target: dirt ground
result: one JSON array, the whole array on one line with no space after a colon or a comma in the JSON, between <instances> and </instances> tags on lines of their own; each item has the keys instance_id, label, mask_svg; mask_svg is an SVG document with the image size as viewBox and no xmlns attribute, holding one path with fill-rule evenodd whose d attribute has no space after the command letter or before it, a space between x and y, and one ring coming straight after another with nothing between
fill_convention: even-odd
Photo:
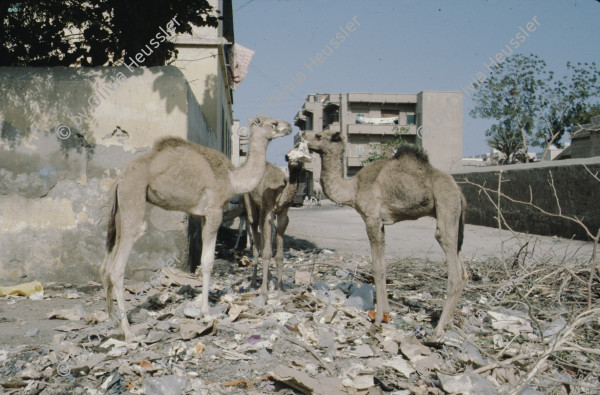
<instances>
[{"instance_id":1,"label":"dirt ground","mask_svg":"<svg viewBox=\"0 0 600 395\"><path fill-rule=\"evenodd\" d=\"M323 336L323 317L331 308L324 300L345 287L372 283L369 261L370 250L362 220L353 209L339 207L327 201L320 206L291 209L286 241L286 267L284 278L287 292L275 294L269 304L262 306L248 285L251 269L237 264L241 256L221 251L213 275L215 291L211 300L231 314L232 305L244 306L245 320L233 322L219 320L210 334L199 338L207 351L203 355L187 358L175 353L175 364L140 373L128 365L156 364L157 359L147 355L150 349L160 355L168 346L191 347L188 338L183 343L176 333L187 316L181 312L197 290L169 286L151 297L165 299L159 303L148 298L144 303L128 294L131 305L146 306L141 322L149 321L144 335L164 341L146 340L145 347L116 358L103 348L96 351L105 358L97 367L85 366L97 373L81 378L70 374L61 376L55 362L60 344L86 345L85 339L99 335L83 323L46 318L48 312L63 309L80 310L88 315L105 309L99 284L44 284L45 297L39 301L17 296L0 298L0 383L7 393L161 393L142 390L142 383L169 374L184 375L186 370L193 384L185 393L301 393L298 387L273 378L272 371L282 364L303 368L313 380L324 375L344 379L349 393L361 393L359 378L372 377L382 390L399 394L418 393L452 393L444 375L425 371L405 377L393 369L382 369L380 365L399 358L383 344L391 339L402 347L408 336L417 336L425 343L441 310L446 286L446 270L441 251L434 237L435 219L427 218L386 227L386 251L393 323L388 330L396 334L371 340L366 334L370 324L366 312L357 313L338 306L338 318L328 324L326 331L336 332L335 346L319 344L310 330ZM454 356L453 352L465 353L465 344L474 342L486 361L470 362L490 376L485 377L497 387L470 393L500 393L523 382L528 365L499 374L485 348L501 347L499 355L515 353L502 339L495 338L491 320L478 321L473 318L476 309L489 310L482 299L509 281L499 262L502 257L523 263L536 255L539 262L549 262L549 266L538 270L556 275L552 282L564 277L558 266L591 254L591 244L550 237L530 237L478 226L466 225L463 253L471 278L456 315L466 333L460 347L452 342L435 346L443 361L442 371L449 374L465 374L466 361ZM584 304L584 288L569 280L560 287L564 295L557 297L545 288L530 288L531 295L557 301L550 307L555 314L540 315L553 322L565 310L562 304L566 297L571 306ZM567 363L553 368L552 374L574 375L587 382L584 372L594 371L597 361L586 357L585 368L580 372ZM334 363L319 363L309 345L303 348L281 340L299 333L306 344L311 344ZM242 355L255 338L273 342L268 351L252 349L249 357ZM310 272L311 286L295 285L295 271ZM519 248L528 240L537 246L528 256L520 256ZM538 392L528 385L531 393L562 393L564 386L555 384L546 386L551 390ZM584 330L584 337L594 337L600 324ZM361 366L359 376L350 374L347 366ZM272 318L285 316L289 320L278 325ZM501 299L503 308L518 306L518 300L510 304ZM248 382L230 386L223 383L239 380ZM581 266L573 267L572 272L581 277ZM118 334L105 329L107 340ZM583 385L584 393L600 393ZM365 355L357 355L364 351L364 344L370 344ZM173 322L167 326L158 324L163 320ZM317 292L317 284L323 287L323 295ZM559 263L550 260L557 257L564 257ZM229 355L237 349L237 358ZM32 368L35 373L22 374ZM161 334L151 327L162 328Z\"/></svg>"},{"instance_id":2,"label":"dirt ground","mask_svg":"<svg viewBox=\"0 0 600 395\"><path fill-rule=\"evenodd\" d=\"M293 208L289 212L290 219L287 234L313 243L319 247L350 254L370 255L370 249L364 224L358 213L353 208L337 206L328 200L324 200L321 206ZM385 227L386 237L386 256L391 259L396 258L412 258L427 259L436 262L444 261L443 253L434 236L436 226L434 218L424 217L415 221L406 221ZM508 231L466 224L462 251L463 257L468 260L477 260L501 256L504 241L504 252L507 256L519 248L519 241ZM559 253L569 249L578 249L583 253L591 253L592 243L568 240L556 237L535 236L541 248L548 251L553 250Z\"/></svg>"}]
</instances>

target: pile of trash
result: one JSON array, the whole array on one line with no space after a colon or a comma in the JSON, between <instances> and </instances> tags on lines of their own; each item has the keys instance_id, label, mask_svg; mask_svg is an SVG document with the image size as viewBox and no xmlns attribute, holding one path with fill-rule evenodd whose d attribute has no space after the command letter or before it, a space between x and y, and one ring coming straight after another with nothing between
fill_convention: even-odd
<instances>
[{"instance_id":1,"label":"pile of trash","mask_svg":"<svg viewBox=\"0 0 600 395\"><path fill-rule=\"evenodd\" d=\"M455 323L440 340L433 337L433 326L441 311L446 284L444 264L413 261L389 262L390 313L381 327L373 327L375 290L368 258L319 250L303 251L288 249L285 256L284 292L277 291L273 279L267 301L251 282L250 260L245 257L217 261L212 278L210 315L203 315L194 299L201 293L201 280L174 267L162 267L149 283L126 285L126 299L131 308L126 313L136 337L134 342L127 344L113 322L120 320L120 311L110 318L104 309L90 309L102 301L102 288L94 282L95 291L81 296L82 303L72 308L49 311L44 319L64 321L50 344L29 345L29 340L38 336L34 328L24 334L22 344L0 345L0 387L4 393L51 394L118 394L122 393L165 394L266 393L297 394L482 394L517 393L525 394L564 393L577 382L582 392L599 389L598 375L585 374L581 366L599 370L598 358L577 348L586 348L573 333L582 326L591 325L598 330L598 314L590 313L574 326L577 317L558 316L547 322L535 322L524 312L499 306L488 308L481 301L481 296L467 290L455 317ZM578 370L569 370L555 359L578 355ZM21 303L27 296L8 295L0 299ZM558 356L553 349L558 343L566 353Z\"/></svg>"}]
</instances>

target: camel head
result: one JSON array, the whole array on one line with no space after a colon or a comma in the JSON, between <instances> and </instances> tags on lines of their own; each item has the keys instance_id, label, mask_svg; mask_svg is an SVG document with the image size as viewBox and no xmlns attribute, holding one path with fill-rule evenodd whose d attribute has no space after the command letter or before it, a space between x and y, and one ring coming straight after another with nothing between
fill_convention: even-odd
<instances>
[{"instance_id":1,"label":"camel head","mask_svg":"<svg viewBox=\"0 0 600 395\"><path fill-rule=\"evenodd\" d=\"M261 136L269 140L290 134L292 130L291 126L288 122L272 118L266 115L258 114L253 119L249 117L248 121L251 126L251 136Z\"/></svg>"},{"instance_id":2,"label":"camel head","mask_svg":"<svg viewBox=\"0 0 600 395\"><path fill-rule=\"evenodd\" d=\"M316 152L321 155L327 154L342 155L344 151L344 141L341 132L320 132L318 133L308 133L304 134L304 138L310 150Z\"/></svg>"},{"instance_id":3,"label":"camel head","mask_svg":"<svg viewBox=\"0 0 600 395\"><path fill-rule=\"evenodd\" d=\"M305 163L311 162L312 158L310 155L306 142L302 141L299 146L292 149L286 154L285 158L286 162L288 162L290 166L301 166Z\"/></svg>"}]
</instances>

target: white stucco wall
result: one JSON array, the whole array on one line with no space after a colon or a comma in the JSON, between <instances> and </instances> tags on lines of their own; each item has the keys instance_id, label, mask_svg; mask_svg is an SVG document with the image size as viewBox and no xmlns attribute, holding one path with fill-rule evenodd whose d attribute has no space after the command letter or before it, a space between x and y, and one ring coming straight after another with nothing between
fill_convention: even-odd
<instances>
[{"instance_id":1,"label":"white stucco wall","mask_svg":"<svg viewBox=\"0 0 600 395\"><path fill-rule=\"evenodd\" d=\"M158 137L170 135L211 143L217 142L215 131L211 131L185 76L175 66L128 70L124 68L0 68L0 274L0 282L10 284L26 278L44 281L65 281L80 283L99 279L98 268L105 255L105 240L111 187L121 170L131 159L148 151ZM169 256L176 256L186 264L188 253L188 227L186 215L149 206L147 212L148 231L137 243L129 260L128 275L141 280L147 279L148 271L157 268Z\"/></svg>"}]
</instances>

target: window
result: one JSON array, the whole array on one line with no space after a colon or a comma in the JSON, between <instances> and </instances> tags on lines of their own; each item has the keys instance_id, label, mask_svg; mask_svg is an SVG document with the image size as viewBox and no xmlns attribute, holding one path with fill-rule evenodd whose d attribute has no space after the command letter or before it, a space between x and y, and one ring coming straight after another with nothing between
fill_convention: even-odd
<instances>
[{"instance_id":1,"label":"window","mask_svg":"<svg viewBox=\"0 0 600 395\"><path fill-rule=\"evenodd\" d=\"M312 131L313 129L313 116L312 112L307 112L309 111L305 112L306 118L306 123L305 130Z\"/></svg>"},{"instance_id":2,"label":"window","mask_svg":"<svg viewBox=\"0 0 600 395\"><path fill-rule=\"evenodd\" d=\"M322 126L323 130L325 129L331 124L335 122L339 122L339 107L335 105L329 105L324 109L323 116L323 122Z\"/></svg>"},{"instance_id":3,"label":"window","mask_svg":"<svg viewBox=\"0 0 600 395\"><path fill-rule=\"evenodd\" d=\"M409 125L415 125L416 123L416 118L415 114L407 114L407 119L406 124Z\"/></svg>"}]
</instances>

